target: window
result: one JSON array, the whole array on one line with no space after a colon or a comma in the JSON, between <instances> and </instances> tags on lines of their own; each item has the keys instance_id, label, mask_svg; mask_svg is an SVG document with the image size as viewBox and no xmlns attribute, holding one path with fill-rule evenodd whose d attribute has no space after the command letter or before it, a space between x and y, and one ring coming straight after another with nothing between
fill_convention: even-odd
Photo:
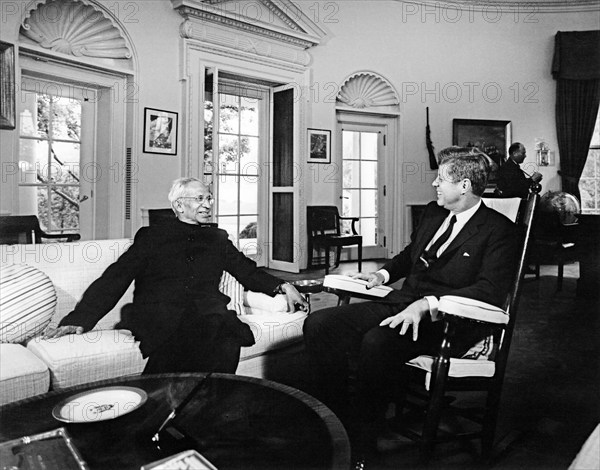
<instances>
[{"instance_id":1,"label":"window","mask_svg":"<svg viewBox=\"0 0 600 470\"><path fill-rule=\"evenodd\" d=\"M581 199L582 213L587 214L600 214L600 113L596 122L593 136L591 141L588 155L579 183L579 187Z\"/></svg>"},{"instance_id":2,"label":"window","mask_svg":"<svg viewBox=\"0 0 600 470\"><path fill-rule=\"evenodd\" d=\"M41 82L24 80L24 84L34 83L28 90L24 89L21 96L19 168L20 172L20 213L37 215L43 229L50 233L78 232L80 227L80 198L81 130L83 98L74 95L65 97L58 86L40 87Z\"/></svg>"},{"instance_id":3,"label":"window","mask_svg":"<svg viewBox=\"0 0 600 470\"><path fill-rule=\"evenodd\" d=\"M211 183L216 200L215 211L218 226L227 231L233 243L248 256L253 257L258 256L261 206L264 214L265 202L261 200L260 183L261 167L265 161L266 141L261 136L264 132L263 128L267 121L266 117L268 96L265 90L244 84L222 81L219 85L218 102L218 117L214 116L214 109L212 89L207 89L204 107L205 126L204 169L204 180ZM214 120L218 120L217 133L213 132ZM213 144L217 145L218 155L213 154Z\"/></svg>"}]
</instances>

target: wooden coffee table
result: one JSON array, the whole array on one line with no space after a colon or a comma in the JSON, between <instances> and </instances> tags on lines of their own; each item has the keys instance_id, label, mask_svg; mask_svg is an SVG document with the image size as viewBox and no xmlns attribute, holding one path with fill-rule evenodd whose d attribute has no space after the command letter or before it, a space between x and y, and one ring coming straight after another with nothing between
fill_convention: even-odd
<instances>
[{"instance_id":1,"label":"wooden coffee table","mask_svg":"<svg viewBox=\"0 0 600 470\"><path fill-rule=\"evenodd\" d=\"M177 427L193 439L194 447L220 470L229 469L345 469L350 467L350 448L346 432L338 419L328 408L312 397L296 389L266 380L226 374L212 374L175 421ZM205 374L161 374L114 379L72 388L61 392L51 392L0 407L0 442L55 429L65 427L75 446L91 470L102 469L139 470L141 466L175 453L158 452L150 439L171 411L184 399ZM68 397L86 391L110 386L136 387L146 392L148 399L143 405L131 412L110 420L82 423L66 423L56 420L52 415L53 408Z\"/></svg>"}]
</instances>

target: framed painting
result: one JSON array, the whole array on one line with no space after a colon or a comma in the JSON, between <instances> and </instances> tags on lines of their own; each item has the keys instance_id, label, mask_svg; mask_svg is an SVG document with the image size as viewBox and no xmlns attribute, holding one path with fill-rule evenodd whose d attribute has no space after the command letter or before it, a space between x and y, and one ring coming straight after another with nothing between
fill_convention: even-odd
<instances>
[{"instance_id":1,"label":"framed painting","mask_svg":"<svg viewBox=\"0 0 600 470\"><path fill-rule=\"evenodd\" d=\"M506 159L508 155L508 149L512 143L511 126L511 121L496 120L453 119L453 145L457 145L463 147L476 147L487 154L497 165L501 165Z\"/></svg>"},{"instance_id":2,"label":"framed painting","mask_svg":"<svg viewBox=\"0 0 600 470\"><path fill-rule=\"evenodd\" d=\"M0 41L0 129L15 129L16 116L15 105L15 60L14 45Z\"/></svg>"},{"instance_id":3,"label":"framed painting","mask_svg":"<svg viewBox=\"0 0 600 470\"><path fill-rule=\"evenodd\" d=\"M150 108L144 108L144 125L143 152L167 155L177 155L177 149L178 113Z\"/></svg>"},{"instance_id":4,"label":"framed painting","mask_svg":"<svg viewBox=\"0 0 600 470\"><path fill-rule=\"evenodd\" d=\"M322 163L327 164L331 163L331 130L326 130L312 129L308 128L308 150L309 148L308 162L315 163Z\"/></svg>"}]
</instances>

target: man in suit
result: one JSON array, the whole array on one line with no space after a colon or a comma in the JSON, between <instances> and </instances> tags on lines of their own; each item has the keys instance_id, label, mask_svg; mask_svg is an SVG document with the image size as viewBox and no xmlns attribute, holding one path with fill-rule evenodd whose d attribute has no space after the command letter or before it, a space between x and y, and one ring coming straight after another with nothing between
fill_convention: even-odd
<instances>
[{"instance_id":1,"label":"man in suit","mask_svg":"<svg viewBox=\"0 0 600 470\"><path fill-rule=\"evenodd\" d=\"M348 304L315 312L304 322L305 346L315 375L314 394L330 407L345 422L352 438L363 437L353 445L372 445L387 405L403 386L402 367L405 362L422 354L436 353L441 343L442 322L438 321L438 298L444 295L464 296L500 306L506 298L516 264L517 240L514 224L507 218L482 204L481 197L486 186L489 167L487 158L476 149L452 147L439 152L440 165L437 178L433 182L438 200L429 204L417 228L412 235L410 244L377 272L355 276L368 282L368 288L405 279L401 289L393 291L384 298L369 302ZM483 327L474 327L469 330L459 330L453 345L453 355L461 355L488 333ZM357 357L354 401L350 400L348 390L348 357Z\"/></svg>"},{"instance_id":2,"label":"man in suit","mask_svg":"<svg viewBox=\"0 0 600 470\"><path fill-rule=\"evenodd\" d=\"M520 143L516 142L511 145L508 150L509 156L507 160L500 167L497 173L497 187L503 197L514 197L527 198L531 186L538 183L542 180L542 176L539 172L535 172L530 176L523 171L520 167L526 157L526 148Z\"/></svg>"},{"instance_id":3,"label":"man in suit","mask_svg":"<svg viewBox=\"0 0 600 470\"><path fill-rule=\"evenodd\" d=\"M74 310L61 320L59 326L46 332L46 339L74 333L79 334L89 330L112 309L135 279L134 301L123 308L120 327L130 329L140 344L141 353L149 359L143 373L212 371L234 373L238 365L241 347L254 345L254 337L248 325L240 321L234 311L226 310L230 299L218 289L223 270L229 272L247 289L272 295L285 293L291 312L296 304L307 309L307 303L293 286L257 268L256 263L239 252L230 241L226 232L210 224L213 198L205 184L194 178L180 178L174 182L169 194L169 200L175 215L171 224L143 227L137 233L131 247L96 280L88 288Z\"/></svg>"}]
</instances>

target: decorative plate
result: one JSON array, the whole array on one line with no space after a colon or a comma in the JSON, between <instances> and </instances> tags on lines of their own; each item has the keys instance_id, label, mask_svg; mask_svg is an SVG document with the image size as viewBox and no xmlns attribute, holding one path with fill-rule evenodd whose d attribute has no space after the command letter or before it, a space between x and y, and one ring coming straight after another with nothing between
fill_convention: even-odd
<instances>
[{"instance_id":1,"label":"decorative plate","mask_svg":"<svg viewBox=\"0 0 600 470\"><path fill-rule=\"evenodd\" d=\"M52 412L53 417L58 420L68 423L86 423L95 422L113 419L133 411L143 405L147 399L147 395L145 391L135 387L117 386L103 388L86 391L67 398L56 405Z\"/></svg>"}]
</instances>

